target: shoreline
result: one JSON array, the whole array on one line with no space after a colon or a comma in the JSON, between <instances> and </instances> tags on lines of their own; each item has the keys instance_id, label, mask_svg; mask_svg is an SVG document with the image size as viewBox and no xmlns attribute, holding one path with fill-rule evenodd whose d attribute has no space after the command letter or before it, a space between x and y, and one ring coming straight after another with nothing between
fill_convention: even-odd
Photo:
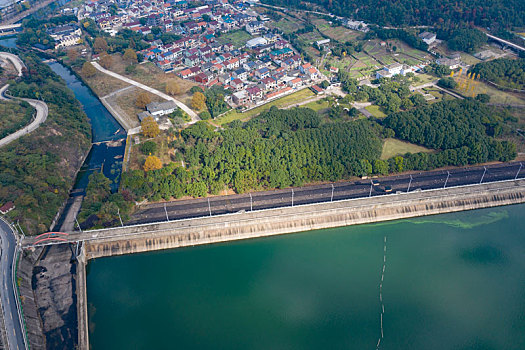
<instances>
[{"instance_id":1,"label":"shoreline","mask_svg":"<svg viewBox=\"0 0 525 350\"><path fill-rule=\"evenodd\" d=\"M85 240L79 257L79 274L84 274L77 280L78 302L82 301L83 305L78 305L79 349L89 349L89 337L85 267L90 259L207 244L218 243L330 228L387 221L508 205L525 203L525 179L461 187L396 194L377 197L346 200L329 203L321 203L235 214L226 214L214 217L205 217L167 222L101 230L87 231L94 238ZM109 234L105 238L98 236L104 233ZM125 235L119 239L114 233Z\"/></svg>"}]
</instances>

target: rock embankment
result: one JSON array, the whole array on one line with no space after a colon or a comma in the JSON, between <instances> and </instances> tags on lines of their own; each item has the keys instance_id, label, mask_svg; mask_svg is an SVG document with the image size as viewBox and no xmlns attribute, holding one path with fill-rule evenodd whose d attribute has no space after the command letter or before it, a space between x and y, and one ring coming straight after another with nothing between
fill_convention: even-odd
<instances>
[{"instance_id":1,"label":"rock embankment","mask_svg":"<svg viewBox=\"0 0 525 350\"><path fill-rule=\"evenodd\" d=\"M77 344L77 320L76 297L76 273L77 265L73 258L73 252L69 245L58 245L26 252L20 262L19 275L22 279L21 288L23 308L29 332L28 336L31 349L75 349Z\"/></svg>"}]
</instances>

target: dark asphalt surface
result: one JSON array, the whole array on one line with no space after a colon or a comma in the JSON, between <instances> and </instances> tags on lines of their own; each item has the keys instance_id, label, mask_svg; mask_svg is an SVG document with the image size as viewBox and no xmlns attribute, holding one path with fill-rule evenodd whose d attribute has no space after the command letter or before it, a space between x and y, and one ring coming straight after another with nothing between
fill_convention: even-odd
<instances>
[{"instance_id":1,"label":"dark asphalt surface","mask_svg":"<svg viewBox=\"0 0 525 350\"><path fill-rule=\"evenodd\" d=\"M170 220L174 220L245 211L284 207L293 205L326 202L333 200L339 200L382 195L387 193L385 190L387 186L391 187L393 193L398 191L405 192L409 191L434 189L446 187L453 187L474 184L491 182L514 179L518 174L518 178L525 178L525 163L520 170L520 162L513 162L485 166L480 166L450 169L450 177L446 170L424 172L372 179L380 184L372 185L370 179L348 182L342 182L331 184L316 185L282 190L257 192L249 194L224 196L150 204L144 206L134 214L128 224L142 224Z\"/></svg>"},{"instance_id":2,"label":"dark asphalt surface","mask_svg":"<svg viewBox=\"0 0 525 350\"><path fill-rule=\"evenodd\" d=\"M19 350L25 349L25 345L21 322L19 318L13 281L12 269L13 259L16 249L16 243L15 234L7 224L0 218L1 257L0 265L1 271L0 279L1 283L0 294L0 299L2 304L4 321L6 328L9 346L5 348Z\"/></svg>"}]
</instances>

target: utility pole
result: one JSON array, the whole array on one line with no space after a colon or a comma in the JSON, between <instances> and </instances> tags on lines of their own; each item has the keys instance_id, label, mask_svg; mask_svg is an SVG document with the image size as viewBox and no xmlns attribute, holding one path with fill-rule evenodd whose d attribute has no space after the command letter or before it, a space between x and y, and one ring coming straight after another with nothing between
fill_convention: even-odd
<instances>
[{"instance_id":1,"label":"utility pole","mask_svg":"<svg viewBox=\"0 0 525 350\"><path fill-rule=\"evenodd\" d=\"M209 198L207 198L208 203L209 215L210 216L212 216L211 207Z\"/></svg>"},{"instance_id":2,"label":"utility pole","mask_svg":"<svg viewBox=\"0 0 525 350\"><path fill-rule=\"evenodd\" d=\"M333 200L334 192L334 186L335 185L331 184L331 190L332 188L331 193L331 198L330 202L334 201Z\"/></svg>"},{"instance_id":3,"label":"utility pole","mask_svg":"<svg viewBox=\"0 0 525 350\"><path fill-rule=\"evenodd\" d=\"M443 188L445 189L449 178L450 177L450 173L451 172L447 171L447 177Z\"/></svg>"},{"instance_id":4,"label":"utility pole","mask_svg":"<svg viewBox=\"0 0 525 350\"><path fill-rule=\"evenodd\" d=\"M169 219L166 206L166 204L164 201L164 208L167 221L169 222Z\"/></svg>"},{"instance_id":5,"label":"utility pole","mask_svg":"<svg viewBox=\"0 0 525 350\"><path fill-rule=\"evenodd\" d=\"M522 168L522 164L520 161L520 166L518 172L517 171L516 175L514 179L516 180L517 179L520 172Z\"/></svg>"},{"instance_id":6,"label":"utility pole","mask_svg":"<svg viewBox=\"0 0 525 350\"><path fill-rule=\"evenodd\" d=\"M294 191L292 187L291 191L292 197L291 205L293 208L294 200Z\"/></svg>"},{"instance_id":7,"label":"utility pole","mask_svg":"<svg viewBox=\"0 0 525 350\"><path fill-rule=\"evenodd\" d=\"M75 217L75 221L81 233L82 232L83 232L80 226L76 216Z\"/></svg>"},{"instance_id":8,"label":"utility pole","mask_svg":"<svg viewBox=\"0 0 525 350\"><path fill-rule=\"evenodd\" d=\"M249 193L250 199L250 211L253 211L253 199L251 193Z\"/></svg>"},{"instance_id":9,"label":"utility pole","mask_svg":"<svg viewBox=\"0 0 525 350\"><path fill-rule=\"evenodd\" d=\"M117 214L118 214L121 225L123 228L123 223L119 212L119 208L117 208Z\"/></svg>"},{"instance_id":10,"label":"utility pole","mask_svg":"<svg viewBox=\"0 0 525 350\"><path fill-rule=\"evenodd\" d=\"M17 220L18 227L19 227L21 232L23 236L23 238L25 238L25 234L22 228L19 223L19 220Z\"/></svg>"},{"instance_id":11,"label":"utility pole","mask_svg":"<svg viewBox=\"0 0 525 350\"><path fill-rule=\"evenodd\" d=\"M373 186L373 182L371 179L371 184L370 188L369 197L371 197Z\"/></svg>"},{"instance_id":12,"label":"utility pole","mask_svg":"<svg viewBox=\"0 0 525 350\"><path fill-rule=\"evenodd\" d=\"M484 167L484 171L480 181L480 185L481 184L483 180L486 173L487 169L488 168Z\"/></svg>"},{"instance_id":13,"label":"utility pole","mask_svg":"<svg viewBox=\"0 0 525 350\"><path fill-rule=\"evenodd\" d=\"M410 189L411 183L413 179L412 175L410 175L410 180L408 185L407 192L408 193Z\"/></svg>"}]
</instances>

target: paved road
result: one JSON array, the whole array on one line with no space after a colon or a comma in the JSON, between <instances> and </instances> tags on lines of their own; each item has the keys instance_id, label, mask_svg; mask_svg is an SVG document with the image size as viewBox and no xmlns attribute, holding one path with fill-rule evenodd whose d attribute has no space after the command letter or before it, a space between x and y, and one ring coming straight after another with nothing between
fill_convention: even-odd
<instances>
[{"instance_id":1,"label":"paved road","mask_svg":"<svg viewBox=\"0 0 525 350\"><path fill-rule=\"evenodd\" d=\"M36 114L33 120L30 124L19 130L1 139L0 140L0 147L4 146L17 139L24 135L28 134L35 130L47 119L48 113L48 107L46 103L38 100L30 99L26 99L20 99L26 101L36 110ZM24 65L18 56L8 53L4 52L0 52L0 58L10 60L18 71L18 77L22 76L22 70ZM10 84L7 84L0 89L0 99L9 99L4 94Z\"/></svg>"},{"instance_id":2,"label":"paved road","mask_svg":"<svg viewBox=\"0 0 525 350\"><path fill-rule=\"evenodd\" d=\"M504 45L510 46L516 49L523 51L525 51L525 48L520 46L516 44L500 38L487 33L485 33L488 37L492 39L500 42L506 44Z\"/></svg>"},{"instance_id":3,"label":"paved road","mask_svg":"<svg viewBox=\"0 0 525 350\"><path fill-rule=\"evenodd\" d=\"M13 267L14 255L18 250L14 231L4 220L0 218L0 231L1 247L0 270L0 298L7 336L8 344L8 349L26 349L22 324L18 306L17 297L15 293Z\"/></svg>"},{"instance_id":4,"label":"paved road","mask_svg":"<svg viewBox=\"0 0 525 350\"><path fill-rule=\"evenodd\" d=\"M95 68L100 71L115 78L154 94L164 99L175 102L177 106L189 115L192 119L193 124L200 119L196 113L180 101L164 93L133 80L116 73L103 68L97 62L93 61L92 63Z\"/></svg>"},{"instance_id":5,"label":"paved road","mask_svg":"<svg viewBox=\"0 0 525 350\"><path fill-rule=\"evenodd\" d=\"M293 189L293 205L324 202L332 200L337 200L375 196L386 194L385 186L390 186L394 193L398 191L406 192L418 189L426 190L428 189L443 188L446 182L447 187L467 185L479 183L483 176L483 183L489 182L514 179L518 173L518 178L525 178L525 162L520 170L520 163L515 162L487 166L487 172L482 166L454 169L450 171L450 177L445 170L417 173L410 175L400 175L374 179L379 181L379 185L372 185L370 180L361 180L353 182L334 183L332 196L332 184L309 186ZM213 215L245 211L283 207L292 205L292 189L281 190L252 193L250 201L250 194L212 197L204 199L185 200L145 205L134 214L129 224L138 224L172 220L199 217Z\"/></svg>"}]
</instances>

